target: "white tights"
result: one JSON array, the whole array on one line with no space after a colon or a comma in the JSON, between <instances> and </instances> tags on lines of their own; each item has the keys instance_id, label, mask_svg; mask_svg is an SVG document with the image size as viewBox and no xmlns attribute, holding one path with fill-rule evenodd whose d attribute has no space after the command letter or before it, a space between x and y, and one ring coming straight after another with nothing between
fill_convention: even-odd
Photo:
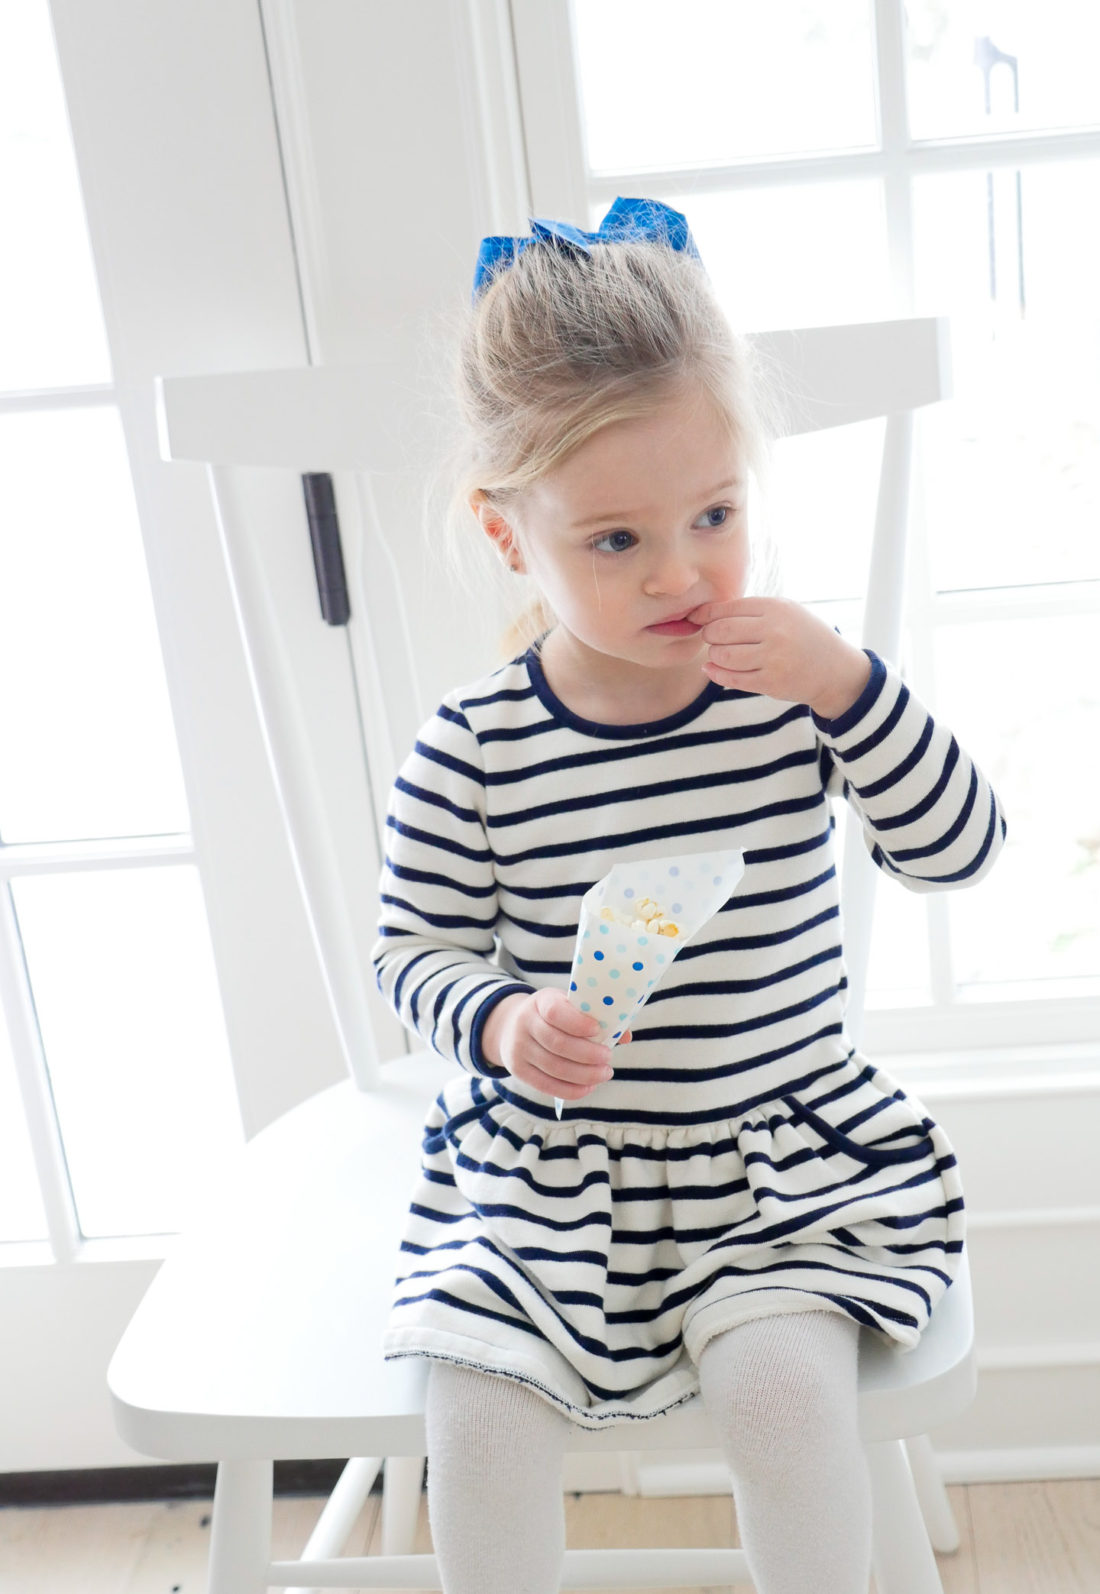
<instances>
[{"instance_id":1,"label":"white tights","mask_svg":"<svg viewBox=\"0 0 1100 1594\"><path fill-rule=\"evenodd\" d=\"M755 1319L713 1337L699 1360L700 1389L731 1470L739 1531L758 1594L867 1594L870 1574L870 1484L855 1413L858 1327L852 1319L830 1311L805 1311ZM558 1594L565 1540L562 1465L570 1421L529 1387L515 1380L433 1359L427 1395L428 1497L431 1532L446 1594Z\"/></svg>"}]
</instances>

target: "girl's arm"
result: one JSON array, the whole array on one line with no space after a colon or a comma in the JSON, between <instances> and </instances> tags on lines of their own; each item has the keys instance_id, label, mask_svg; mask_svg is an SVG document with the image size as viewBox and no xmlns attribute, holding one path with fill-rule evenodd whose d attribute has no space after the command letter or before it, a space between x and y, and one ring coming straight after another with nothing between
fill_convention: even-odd
<instances>
[{"instance_id":1,"label":"girl's arm","mask_svg":"<svg viewBox=\"0 0 1100 1594\"><path fill-rule=\"evenodd\" d=\"M785 598L753 597L706 605L692 613L709 648L704 671L721 685L808 705L820 741L823 779L830 794L844 794L861 816L867 845L877 866L917 892L973 884L987 874L1003 845L1007 826L987 780L945 726L937 724L895 671L869 650L856 649L805 607Z\"/></svg>"},{"instance_id":2,"label":"girl's arm","mask_svg":"<svg viewBox=\"0 0 1100 1594\"><path fill-rule=\"evenodd\" d=\"M481 1043L483 1027L495 1005L510 994L530 994L535 987L514 978L492 961L499 902L485 822L484 779L479 746L456 697L448 697L420 732L413 751L402 766L391 793L385 831L385 860L381 875L379 935L372 952L378 987L404 1024L432 1048L467 1071L499 1077L507 1071L486 1059Z\"/></svg>"},{"instance_id":3,"label":"girl's arm","mask_svg":"<svg viewBox=\"0 0 1100 1594\"><path fill-rule=\"evenodd\" d=\"M831 720L812 713L823 753L827 792L845 796L861 816L866 843L877 866L910 889L919 892L972 885L988 874L1004 843L1007 827L992 787L946 726L939 725L891 667L868 649L872 673L858 698L847 710Z\"/></svg>"}]
</instances>

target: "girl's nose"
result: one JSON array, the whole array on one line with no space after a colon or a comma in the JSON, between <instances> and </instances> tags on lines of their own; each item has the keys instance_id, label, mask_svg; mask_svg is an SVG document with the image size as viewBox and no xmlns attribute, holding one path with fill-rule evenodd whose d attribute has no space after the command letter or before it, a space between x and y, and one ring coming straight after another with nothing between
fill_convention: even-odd
<instances>
[{"instance_id":1,"label":"girl's nose","mask_svg":"<svg viewBox=\"0 0 1100 1594\"><path fill-rule=\"evenodd\" d=\"M661 551L653 560L643 585L645 593L652 596L677 595L688 592L698 583L699 569L696 561L691 558L687 550L672 548Z\"/></svg>"}]
</instances>

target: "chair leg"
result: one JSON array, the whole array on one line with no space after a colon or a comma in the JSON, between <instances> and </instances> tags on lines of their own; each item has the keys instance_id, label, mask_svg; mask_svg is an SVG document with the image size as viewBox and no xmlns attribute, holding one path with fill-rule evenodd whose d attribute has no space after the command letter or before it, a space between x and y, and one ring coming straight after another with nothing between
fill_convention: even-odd
<instances>
[{"instance_id":1,"label":"chair leg","mask_svg":"<svg viewBox=\"0 0 1100 1594\"><path fill-rule=\"evenodd\" d=\"M212 1521L208 1594L265 1594L267 1586L265 1574L270 1561L273 1484L273 1464L270 1460L221 1462L218 1467Z\"/></svg>"},{"instance_id":2,"label":"chair leg","mask_svg":"<svg viewBox=\"0 0 1100 1594\"><path fill-rule=\"evenodd\" d=\"M382 1526L382 1555L404 1555L413 1553L418 1525L425 1457L390 1456L386 1458L383 1477Z\"/></svg>"},{"instance_id":3,"label":"chair leg","mask_svg":"<svg viewBox=\"0 0 1100 1594\"><path fill-rule=\"evenodd\" d=\"M352 1531L383 1464L383 1458L359 1457L348 1460L311 1533L301 1554L302 1561L323 1560L340 1556L348 1544ZM314 1594L311 1590L297 1586L287 1589L286 1594Z\"/></svg>"},{"instance_id":4,"label":"chair leg","mask_svg":"<svg viewBox=\"0 0 1100 1594\"><path fill-rule=\"evenodd\" d=\"M917 1499L904 1443L901 1439L865 1445L871 1481L872 1497L872 1562L877 1594L943 1594L942 1584Z\"/></svg>"},{"instance_id":5,"label":"chair leg","mask_svg":"<svg viewBox=\"0 0 1100 1594\"><path fill-rule=\"evenodd\" d=\"M960 1543L958 1527L944 1483L941 1470L929 1437L922 1435L907 1439L906 1446L917 1496L933 1547L937 1552L950 1553L957 1551Z\"/></svg>"}]
</instances>

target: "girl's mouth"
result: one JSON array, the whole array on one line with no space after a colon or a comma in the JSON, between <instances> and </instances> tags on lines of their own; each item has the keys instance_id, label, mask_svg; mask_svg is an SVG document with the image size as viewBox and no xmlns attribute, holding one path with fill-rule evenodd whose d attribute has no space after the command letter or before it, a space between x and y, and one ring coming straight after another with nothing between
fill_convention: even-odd
<instances>
[{"instance_id":1,"label":"girl's mouth","mask_svg":"<svg viewBox=\"0 0 1100 1594\"><path fill-rule=\"evenodd\" d=\"M680 616L646 627L647 631L660 635L682 636L691 635L699 632L702 628L685 617Z\"/></svg>"}]
</instances>

